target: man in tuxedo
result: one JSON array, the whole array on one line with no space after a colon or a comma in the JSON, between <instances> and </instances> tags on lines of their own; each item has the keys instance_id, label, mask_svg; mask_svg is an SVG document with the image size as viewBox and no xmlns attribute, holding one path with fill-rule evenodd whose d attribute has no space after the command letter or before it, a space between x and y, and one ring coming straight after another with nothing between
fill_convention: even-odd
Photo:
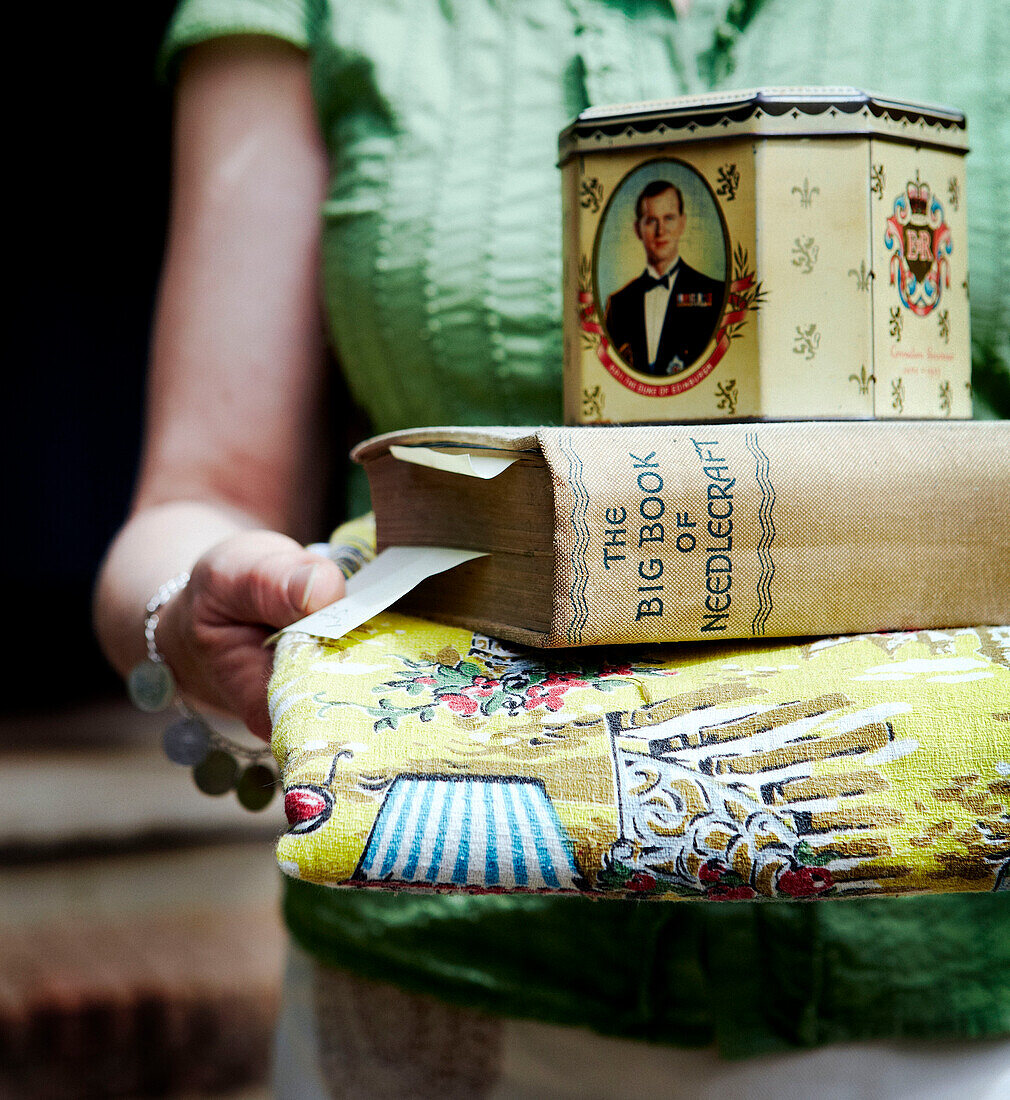
<instances>
[{"instance_id":1,"label":"man in tuxedo","mask_svg":"<svg viewBox=\"0 0 1010 1100\"><path fill-rule=\"evenodd\" d=\"M615 351L635 372L656 376L670 376L685 370L701 356L716 329L724 300L725 283L708 277L685 263L679 256L679 244L687 221L681 190L664 179L648 183L636 201L635 233L644 246L646 271L609 297L605 312L605 327Z\"/></svg>"}]
</instances>

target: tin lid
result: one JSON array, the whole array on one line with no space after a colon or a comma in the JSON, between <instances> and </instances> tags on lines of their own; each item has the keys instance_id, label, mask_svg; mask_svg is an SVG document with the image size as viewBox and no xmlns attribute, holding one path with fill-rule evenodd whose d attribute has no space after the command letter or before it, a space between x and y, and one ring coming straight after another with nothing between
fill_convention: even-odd
<instances>
[{"instance_id":1,"label":"tin lid","mask_svg":"<svg viewBox=\"0 0 1010 1100\"><path fill-rule=\"evenodd\" d=\"M963 155L968 150L965 115L953 108L896 100L852 87L773 87L590 108L580 114L559 136L559 160L562 165L572 156L593 151L742 137L876 136L903 143L940 147Z\"/></svg>"}]
</instances>

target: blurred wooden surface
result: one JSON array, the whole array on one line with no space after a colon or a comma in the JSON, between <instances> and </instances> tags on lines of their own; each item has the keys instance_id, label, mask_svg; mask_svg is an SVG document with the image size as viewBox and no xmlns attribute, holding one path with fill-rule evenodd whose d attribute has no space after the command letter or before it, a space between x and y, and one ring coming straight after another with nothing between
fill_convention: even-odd
<instances>
[{"instance_id":1,"label":"blurred wooden surface","mask_svg":"<svg viewBox=\"0 0 1010 1100\"><path fill-rule=\"evenodd\" d=\"M169 763L159 751L163 717L141 715L122 701L83 708L0 719L0 1096L16 1098L185 1096L265 1097L284 946L272 841L283 825L279 799L258 816L244 811L231 795L211 799L195 790L187 770Z\"/></svg>"}]
</instances>

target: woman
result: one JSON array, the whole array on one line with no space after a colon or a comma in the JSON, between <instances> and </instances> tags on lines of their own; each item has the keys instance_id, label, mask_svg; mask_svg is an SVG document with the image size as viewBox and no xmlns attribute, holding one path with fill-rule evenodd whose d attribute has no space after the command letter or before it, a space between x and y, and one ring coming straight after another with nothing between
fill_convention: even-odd
<instances>
[{"instance_id":1,"label":"woman","mask_svg":"<svg viewBox=\"0 0 1010 1100\"><path fill-rule=\"evenodd\" d=\"M316 407L323 382L318 270L322 260L325 314L352 393L378 431L424 423L544 423L560 416L559 189L553 166L557 130L586 105L761 83L856 83L902 96L953 101L969 113L977 151L970 172L975 360L1003 401L1010 286L998 271L1010 247L1003 217L1007 31L994 9L940 2L906 5L696 0L685 17L666 2L564 0L350 3L291 0L193 0L182 7L170 34L166 58L179 65L174 210L154 343L146 446L132 515L108 554L98 589L97 626L113 662L124 672L144 654L143 605L169 577L190 569L192 581L163 607L156 642L189 698L236 714L266 739L264 634L340 597L340 573L296 543L315 523L324 461ZM416 898L330 891L290 882L285 911L295 940L321 963L295 953L281 1044L280 1083L298 1097L340 1082L346 1095L506 1092L604 1095L682 1087L689 1095L772 1094L849 1093L873 1079L874 1094L913 1095L939 1086L974 1096L1007 1086L1007 1041L895 1053L885 1038L961 1039L1010 1033L1010 967L1005 898L985 896L801 906L643 906L538 898ZM591 1040L588 1032L503 1021L497 1013L704 1049ZM745 1067L720 1061L713 1046L733 1056L779 1055ZM946 66L939 42L960 38L959 62ZM797 1055L780 1052L858 1040L864 1045Z\"/></svg>"}]
</instances>

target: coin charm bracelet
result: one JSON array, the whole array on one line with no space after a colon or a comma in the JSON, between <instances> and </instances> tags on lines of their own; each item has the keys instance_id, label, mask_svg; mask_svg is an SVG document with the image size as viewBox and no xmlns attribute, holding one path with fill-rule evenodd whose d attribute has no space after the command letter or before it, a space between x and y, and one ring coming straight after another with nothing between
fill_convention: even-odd
<instances>
[{"instance_id":1,"label":"coin charm bracelet","mask_svg":"<svg viewBox=\"0 0 1010 1100\"><path fill-rule=\"evenodd\" d=\"M144 624L147 656L131 669L127 679L128 694L134 705L144 712L153 713L163 711L173 704L181 716L164 730L162 741L165 754L174 763L192 768L194 782L201 791L210 795L222 795L234 789L241 806L253 811L263 809L272 799L278 780L269 748L250 748L237 744L210 726L202 715L186 704L177 691L175 679L163 655L157 648L156 631L163 606L189 582L190 574L184 571L163 584L147 603Z\"/></svg>"}]
</instances>

